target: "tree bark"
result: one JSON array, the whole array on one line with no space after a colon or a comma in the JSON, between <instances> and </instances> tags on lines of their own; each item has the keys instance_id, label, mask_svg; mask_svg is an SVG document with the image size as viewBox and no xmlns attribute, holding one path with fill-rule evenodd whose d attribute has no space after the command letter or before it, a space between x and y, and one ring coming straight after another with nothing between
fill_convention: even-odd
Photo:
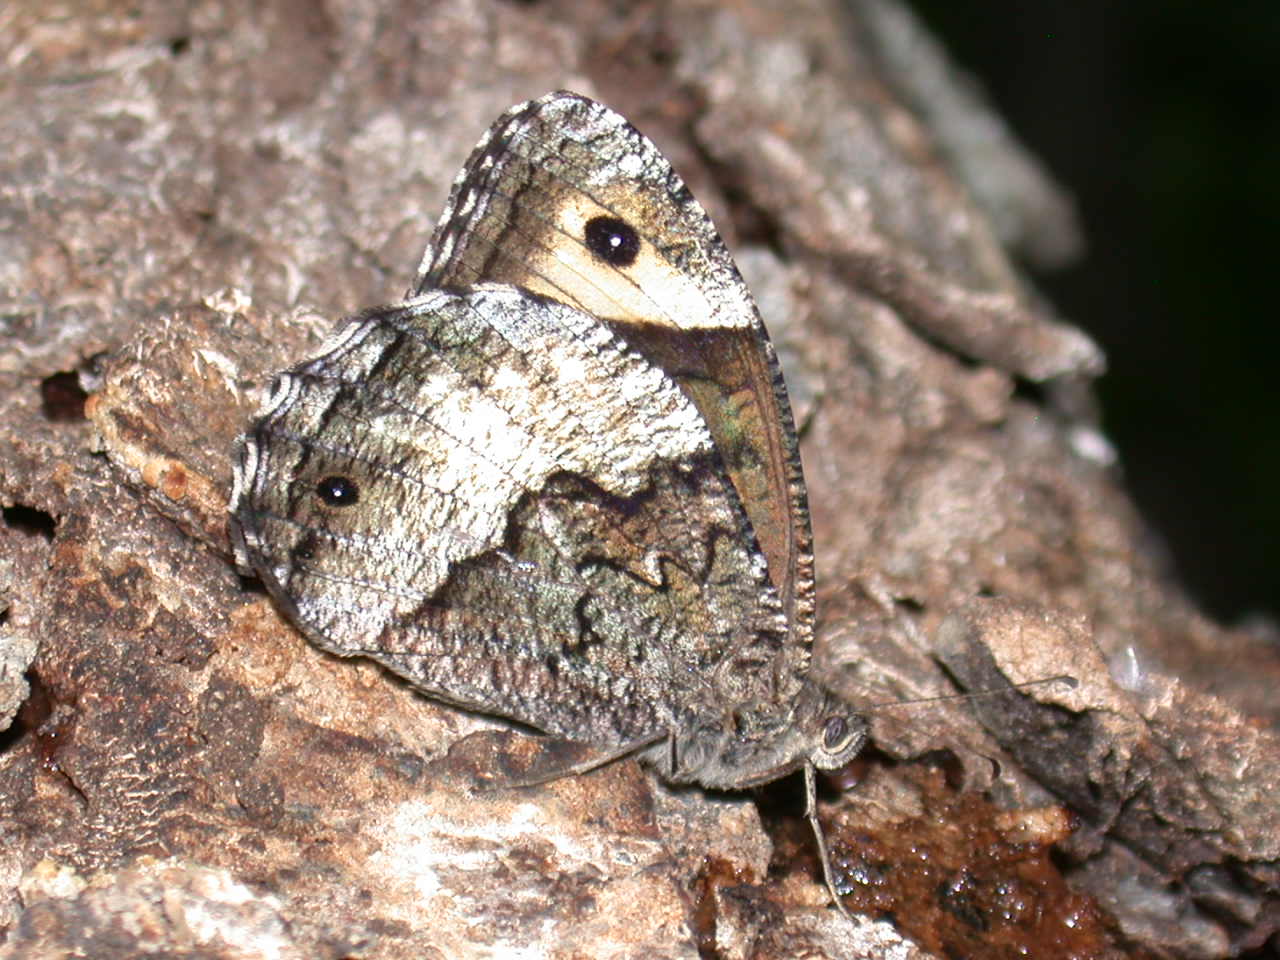
<instances>
[{"instance_id":1,"label":"tree bark","mask_svg":"<svg viewBox=\"0 0 1280 960\"><path fill-rule=\"evenodd\" d=\"M956 172L973 168L972 141L954 133L993 122L973 100L956 103L912 80L949 69L933 48L903 46L913 27L900 9L882 2L537 2L170 4L93 5L66 19L29 4L4 13L3 220L0 428L0 711L13 722L0 741L0 957L177 954L194 957L485 957L520 948L538 956L1015 956L1226 956L1262 946L1277 930L1280 850L1275 635L1208 623L1173 584L1124 491L1114 454L1095 420L1090 382L1104 367L1098 348L1030 291L998 237L1058 256L1076 242L1068 206L1009 140L991 158L1007 189L998 215ZM528 733L427 701L381 670L317 652L230 563L226 527L231 448L272 372L303 356L342 314L396 298L408 282L455 172L481 132L508 105L565 86L607 101L658 142L727 236L778 345L801 429L819 572L819 669L871 714L875 749L828 786L822 811L855 925L829 909L797 800L781 788L756 796L669 790L631 761L524 791L478 791L484 772L535 749ZM961 701L893 707L905 700L1066 675L1074 679Z\"/></svg>"}]
</instances>

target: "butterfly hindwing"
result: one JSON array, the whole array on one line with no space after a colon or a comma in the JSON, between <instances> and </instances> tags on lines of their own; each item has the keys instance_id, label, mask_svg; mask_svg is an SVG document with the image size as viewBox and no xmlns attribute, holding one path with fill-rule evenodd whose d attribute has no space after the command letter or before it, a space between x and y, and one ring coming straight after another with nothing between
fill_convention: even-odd
<instances>
[{"instance_id":1,"label":"butterfly hindwing","mask_svg":"<svg viewBox=\"0 0 1280 960\"><path fill-rule=\"evenodd\" d=\"M785 642L785 618L751 541L748 522L714 454L714 442L693 405L674 384L594 318L511 287L481 287L465 293L435 292L352 319L316 357L280 375L270 400L245 439L235 496L241 549L304 631L326 650L377 659L441 700L508 716L572 739L613 747L661 737L704 707L708 675L733 674L746 700L770 697L773 665Z\"/></svg>"}]
</instances>

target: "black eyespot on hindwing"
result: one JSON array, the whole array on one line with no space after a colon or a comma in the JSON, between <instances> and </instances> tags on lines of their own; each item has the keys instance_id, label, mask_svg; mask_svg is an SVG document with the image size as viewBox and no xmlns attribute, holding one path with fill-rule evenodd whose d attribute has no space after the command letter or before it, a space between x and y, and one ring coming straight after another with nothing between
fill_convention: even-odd
<instances>
[{"instance_id":1,"label":"black eyespot on hindwing","mask_svg":"<svg viewBox=\"0 0 1280 960\"><path fill-rule=\"evenodd\" d=\"M640 239L635 229L626 222L616 218L604 216L597 216L587 222L584 228L584 238L587 246L597 258L615 267L623 268L632 265L638 256L640 248Z\"/></svg>"},{"instance_id":2,"label":"black eyespot on hindwing","mask_svg":"<svg viewBox=\"0 0 1280 960\"><path fill-rule=\"evenodd\" d=\"M346 477L335 475L325 477L318 482L315 489L316 494L325 505L333 507L344 507L351 506L357 503L359 499L359 490L355 482Z\"/></svg>"}]
</instances>

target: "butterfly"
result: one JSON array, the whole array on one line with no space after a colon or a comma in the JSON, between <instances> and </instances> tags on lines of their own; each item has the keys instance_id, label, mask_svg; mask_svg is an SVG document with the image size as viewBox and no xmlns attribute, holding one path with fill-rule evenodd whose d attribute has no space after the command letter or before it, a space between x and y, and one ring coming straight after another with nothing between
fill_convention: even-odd
<instances>
[{"instance_id":1,"label":"butterfly","mask_svg":"<svg viewBox=\"0 0 1280 960\"><path fill-rule=\"evenodd\" d=\"M406 299L344 320L315 356L279 374L235 451L231 530L240 566L260 577L279 606L314 644L337 655L371 657L437 701L513 719L593 751L574 771L635 754L670 782L742 790L802 770L827 884L840 907L815 807L815 771L840 768L864 746L868 726L851 705L810 673L814 617L813 553L806 494L792 414L776 356L751 295L706 213L653 143L616 112L579 94L556 92L514 107L493 123L460 172Z\"/></svg>"}]
</instances>

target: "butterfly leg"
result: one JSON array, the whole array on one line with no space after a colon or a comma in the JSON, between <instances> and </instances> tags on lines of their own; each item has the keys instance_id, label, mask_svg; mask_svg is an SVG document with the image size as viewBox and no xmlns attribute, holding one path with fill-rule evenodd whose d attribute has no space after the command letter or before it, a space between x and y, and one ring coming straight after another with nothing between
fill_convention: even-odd
<instances>
[{"instance_id":1,"label":"butterfly leg","mask_svg":"<svg viewBox=\"0 0 1280 960\"><path fill-rule=\"evenodd\" d=\"M822 867L825 883L835 906L842 914L852 922L852 916L842 902L836 888L830 857L825 838L817 813L816 771L814 765L808 762L804 766L806 801L806 816L814 833L819 857Z\"/></svg>"}]
</instances>

